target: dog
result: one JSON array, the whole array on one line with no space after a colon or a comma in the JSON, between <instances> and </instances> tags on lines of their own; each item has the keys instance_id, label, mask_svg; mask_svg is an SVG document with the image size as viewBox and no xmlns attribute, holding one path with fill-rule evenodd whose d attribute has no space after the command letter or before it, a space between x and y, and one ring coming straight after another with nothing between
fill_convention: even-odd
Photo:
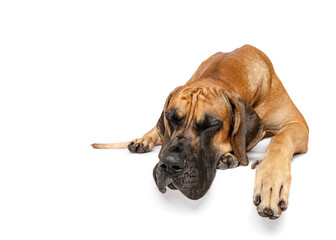
<instances>
[{"instance_id":1,"label":"dog","mask_svg":"<svg viewBox=\"0 0 336 240\"><path fill-rule=\"evenodd\" d=\"M263 158L254 162L251 168L256 168L253 201L260 216L276 220L287 208L291 182L291 159L295 153L306 153L308 149L309 128L304 118L292 101L275 72L272 64L268 57L260 50L250 45L245 45L229 53L219 52L211 56L201 64L188 82L184 85L178 87L170 93L165 103L164 108L156 126L143 136L130 142L106 144L91 144L95 148L127 148L134 153L144 153L152 150L155 145L162 145L159 155L159 161L154 168L153 175L159 190L164 194L167 186L171 189L177 189L187 197L194 200L203 197L210 187L217 169L226 169L249 165L247 154L261 139L272 137Z\"/></svg>"}]
</instances>

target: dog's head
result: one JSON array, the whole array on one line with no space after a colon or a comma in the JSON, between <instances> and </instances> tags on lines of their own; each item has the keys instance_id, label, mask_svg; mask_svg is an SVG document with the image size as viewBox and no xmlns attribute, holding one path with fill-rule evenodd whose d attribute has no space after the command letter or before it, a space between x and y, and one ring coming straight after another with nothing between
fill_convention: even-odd
<instances>
[{"instance_id":1,"label":"dog's head","mask_svg":"<svg viewBox=\"0 0 336 240\"><path fill-rule=\"evenodd\" d=\"M169 96L166 101L165 106L157 125L157 130L162 140L162 146L159 156L160 161L155 167L153 172L154 178L158 187L161 192L165 192L167 186L171 188L180 190L184 195L191 199L199 199L207 192L215 176L216 170L220 157L225 154L232 151L242 165L248 165L247 150L253 147L263 136L264 125L262 121L249 104L240 96L221 89L208 87L177 87Z\"/></svg>"}]
</instances>

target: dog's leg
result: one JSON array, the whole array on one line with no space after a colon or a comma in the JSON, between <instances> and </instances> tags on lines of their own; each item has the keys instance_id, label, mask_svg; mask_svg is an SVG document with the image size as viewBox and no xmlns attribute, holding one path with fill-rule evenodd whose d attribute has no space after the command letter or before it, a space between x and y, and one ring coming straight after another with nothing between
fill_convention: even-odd
<instances>
[{"instance_id":1,"label":"dog's leg","mask_svg":"<svg viewBox=\"0 0 336 240\"><path fill-rule=\"evenodd\" d=\"M275 219L279 217L283 211L287 210L291 179L291 160L294 153L303 153L307 151L308 137L308 128L303 122L296 122L289 124L281 131L273 137L267 149L266 154L257 167L256 172L253 201L257 208L259 215L273 219Z\"/></svg>"},{"instance_id":2,"label":"dog's leg","mask_svg":"<svg viewBox=\"0 0 336 240\"><path fill-rule=\"evenodd\" d=\"M161 145L162 143L161 139L158 134L156 126L152 129L141 138L135 139L131 141L128 145L128 148L130 152L137 153L143 153L151 151L155 145Z\"/></svg>"},{"instance_id":3,"label":"dog's leg","mask_svg":"<svg viewBox=\"0 0 336 240\"><path fill-rule=\"evenodd\" d=\"M136 153L143 153L151 151L155 145L162 145L161 140L157 132L157 130L155 126L154 128L147 133L141 138L135 139L130 142L110 143L105 143L101 144L97 143L92 144L93 149L94 148L103 149L112 149L125 148L127 147L131 152Z\"/></svg>"}]
</instances>

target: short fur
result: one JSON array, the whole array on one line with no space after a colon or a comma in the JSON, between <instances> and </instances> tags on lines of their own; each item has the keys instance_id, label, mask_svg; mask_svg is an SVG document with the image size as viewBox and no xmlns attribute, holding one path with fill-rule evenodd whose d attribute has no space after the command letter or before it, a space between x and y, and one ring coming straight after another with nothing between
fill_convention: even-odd
<instances>
[{"instance_id":1,"label":"short fur","mask_svg":"<svg viewBox=\"0 0 336 240\"><path fill-rule=\"evenodd\" d=\"M215 177L216 169L225 169L248 164L247 152L257 144L262 138L273 136L264 157L254 163L252 167L257 168L254 189L253 201L260 216L277 219L287 207L291 180L291 160L294 153L305 153L308 149L308 126L304 118L292 101L275 73L272 63L264 53L252 46L246 45L229 53L216 53L202 63L188 82L184 85L176 88L167 99L162 113L156 126L141 138L128 143L108 144L92 144L96 148L113 148L128 147L130 151L140 153L149 151L156 145L163 145L159 155L160 161L154 168L154 178L161 192L165 192L166 186L179 190L190 199L198 199L206 193Z\"/></svg>"}]
</instances>

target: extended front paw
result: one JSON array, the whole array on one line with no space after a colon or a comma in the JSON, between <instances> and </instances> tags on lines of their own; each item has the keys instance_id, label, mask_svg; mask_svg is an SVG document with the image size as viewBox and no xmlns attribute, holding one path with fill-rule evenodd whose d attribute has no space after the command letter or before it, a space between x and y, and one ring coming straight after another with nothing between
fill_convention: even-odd
<instances>
[{"instance_id":1,"label":"extended front paw","mask_svg":"<svg viewBox=\"0 0 336 240\"><path fill-rule=\"evenodd\" d=\"M135 139L128 144L128 148L130 152L135 153L144 153L148 152L152 150L154 146L154 142L148 139L141 138L139 139Z\"/></svg>"},{"instance_id":2,"label":"extended front paw","mask_svg":"<svg viewBox=\"0 0 336 240\"><path fill-rule=\"evenodd\" d=\"M291 182L291 178L290 169L287 167L276 167L268 162L263 160L257 168L256 172L256 176L254 188L254 192L253 201L257 208L258 214L263 217L267 217L271 219L276 219L287 209L290 186Z\"/></svg>"},{"instance_id":3,"label":"extended front paw","mask_svg":"<svg viewBox=\"0 0 336 240\"><path fill-rule=\"evenodd\" d=\"M221 169L222 170L230 168L234 168L238 166L239 165L239 161L238 160L234 155L230 153L225 153L227 154L222 155L217 166L217 169Z\"/></svg>"}]
</instances>

